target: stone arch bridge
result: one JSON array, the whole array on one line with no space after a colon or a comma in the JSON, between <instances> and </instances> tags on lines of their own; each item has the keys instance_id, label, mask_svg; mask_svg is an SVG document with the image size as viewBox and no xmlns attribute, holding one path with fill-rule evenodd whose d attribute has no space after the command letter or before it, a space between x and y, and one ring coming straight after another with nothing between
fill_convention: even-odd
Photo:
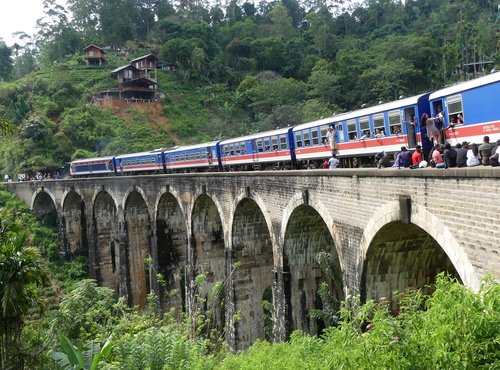
<instances>
[{"instance_id":1,"label":"stone arch bridge","mask_svg":"<svg viewBox=\"0 0 500 370\"><path fill-rule=\"evenodd\" d=\"M227 343L234 349L246 348L258 338L285 340L292 330L299 329L316 335L324 324L309 317L309 309L322 307L317 291L321 282L328 282L334 295L341 301L346 295L360 294L362 299L390 297L394 291L422 287L432 282L437 272L446 271L471 288L477 290L482 277L488 272L500 276L499 244L500 240L500 172L490 168L477 169L419 170L352 170L348 169L275 172L219 173L74 179L53 181L10 183L6 186L31 206L35 214L47 221L57 222L61 248L67 256L84 255L88 257L90 275L102 285L112 288L134 305L144 305L148 291L158 292L164 309L174 307L191 313L198 309L209 311L216 329L225 329ZM195 297L209 297L214 287L221 288L208 301L200 303ZM319 251L323 257L323 268L316 262ZM270 302L272 310L264 308L263 300ZM204 275L203 285L195 277Z\"/></svg>"}]
</instances>

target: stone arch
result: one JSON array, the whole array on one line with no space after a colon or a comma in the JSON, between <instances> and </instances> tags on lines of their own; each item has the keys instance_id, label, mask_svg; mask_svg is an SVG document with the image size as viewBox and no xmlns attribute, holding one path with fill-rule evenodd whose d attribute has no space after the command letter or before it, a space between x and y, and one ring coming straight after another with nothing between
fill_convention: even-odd
<instances>
[{"instance_id":1,"label":"stone arch","mask_svg":"<svg viewBox=\"0 0 500 370\"><path fill-rule=\"evenodd\" d=\"M216 283L220 283L224 282L226 277L225 270L226 267L224 229L220 209L212 198L205 194L202 194L194 201L191 218L191 245L193 249L191 252L193 256L192 262L194 270L193 279L198 275L202 274L206 274L205 284L196 288L200 296L204 298L208 297ZM218 296L206 301L203 307L199 307L199 302L195 303L198 307L192 307L192 309L209 311L212 316L210 319L214 328L221 333L223 332L224 322L224 309L219 298L223 292ZM189 294L194 294L197 292L192 292Z\"/></svg>"},{"instance_id":2,"label":"stone arch","mask_svg":"<svg viewBox=\"0 0 500 370\"><path fill-rule=\"evenodd\" d=\"M160 286L160 299L165 309L172 308L176 308L179 313L185 309L185 271L187 260L187 251L188 237L185 214L176 196L170 192L165 192L159 196L156 206L156 222L158 257L158 270L164 277L166 286Z\"/></svg>"},{"instance_id":3,"label":"stone arch","mask_svg":"<svg viewBox=\"0 0 500 370\"><path fill-rule=\"evenodd\" d=\"M139 191L133 190L127 196L124 203L124 218L126 227L127 239L127 251L126 255L128 259L128 276L130 300L133 305L139 305L144 306L147 302L146 298L150 287L151 281L150 275L152 272L151 266L146 266L145 259L152 256L150 238L150 216L148 207L144 197ZM148 271L145 270L149 267Z\"/></svg>"},{"instance_id":4,"label":"stone arch","mask_svg":"<svg viewBox=\"0 0 500 370\"><path fill-rule=\"evenodd\" d=\"M101 189L95 196L93 200L93 211L92 215L93 219L94 233L96 253L95 252L96 259L95 263L96 275L97 280L100 285L111 288L118 292L121 268L120 254L119 221L117 203L110 193Z\"/></svg>"},{"instance_id":5,"label":"stone arch","mask_svg":"<svg viewBox=\"0 0 500 370\"><path fill-rule=\"evenodd\" d=\"M240 349L248 348L256 339L264 339L266 330L264 319L265 312L260 297L264 295L265 290L273 285L273 273L274 263L272 241L269 225L263 212L255 200L250 198L244 198L237 203L234 213L232 225L230 234L231 238L233 267L235 262L239 264L232 274L233 278L235 303L235 310L241 312L241 319L236 324L236 346Z\"/></svg>"},{"instance_id":6,"label":"stone arch","mask_svg":"<svg viewBox=\"0 0 500 370\"><path fill-rule=\"evenodd\" d=\"M136 193L140 195L146 205L149 219L152 219L154 215L151 212L148 206L147 200L148 198L145 193L143 189L134 185L134 186L130 187L124 192L124 196L122 199L121 209L124 210L126 209L126 204L129 199L129 198L132 193Z\"/></svg>"},{"instance_id":7,"label":"stone arch","mask_svg":"<svg viewBox=\"0 0 500 370\"><path fill-rule=\"evenodd\" d=\"M331 232L333 238L336 246L340 246L341 244L340 240L334 231L335 231L335 222L329 211L323 201L307 190L305 190L300 193L296 193L289 201L283 213L280 235L280 240L283 241L285 236L287 226L290 218L295 209L304 204L312 207L321 217ZM342 271L344 271L344 264L342 258L340 260ZM341 250L337 250L337 254L341 255Z\"/></svg>"},{"instance_id":8,"label":"stone arch","mask_svg":"<svg viewBox=\"0 0 500 370\"><path fill-rule=\"evenodd\" d=\"M273 227L272 221L269 215L269 212L267 208L265 203L258 194L254 191L248 189L246 190L242 190L236 197L234 202L235 206L230 216L230 220L232 220L231 225L233 225L234 219L234 215L237 207L240 202L246 198L250 199L255 202L257 206L261 211L266 223L268 230L272 231ZM276 240L279 236L273 238L273 235L271 235L271 239L272 243L274 264L278 266L279 260L276 258L279 254L276 244ZM232 240L233 227L232 226L228 228L228 240Z\"/></svg>"},{"instance_id":9,"label":"stone arch","mask_svg":"<svg viewBox=\"0 0 500 370\"><path fill-rule=\"evenodd\" d=\"M87 226L85 210L85 203L81 194L77 191L72 189L66 192L63 197L61 217L62 219L61 225L63 229L63 244L65 253L69 257L78 255L88 257L89 255L87 236Z\"/></svg>"},{"instance_id":10,"label":"stone arch","mask_svg":"<svg viewBox=\"0 0 500 370\"><path fill-rule=\"evenodd\" d=\"M40 219L43 225L54 228L58 228L58 210L59 208L56 201L54 196L51 192L46 189L42 188L38 188L32 197L31 206L32 211L35 216Z\"/></svg>"},{"instance_id":11,"label":"stone arch","mask_svg":"<svg viewBox=\"0 0 500 370\"><path fill-rule=\"evenodd\" d=\"M283 269L285 273L284 287L287 310L286 314L289 330L300 330L314 335L320 334L326 323L311 318L309 310L323 308L323 303L318 294L319 285L324 282L329 286L329 291L339 305L343 297L343 288L342 269L335 241L331 231L334 225L329 228L328 224L334 221L329 217L325 220L320 212L324 212L314 206L316 202L306 194L299 203L296 198L291 200L291 204L299 204L291 213L287 213L286 226L283 235ZM316 258L319 252L327 252L322 254L324 263L327 267L326 271L321 268Z\"/></svg>"},{"instance_id":12,"label":"stone arch","mask_svg":"<svg viewBox=\"0 0 500 370\"><path fill-rule=\"evenodd\" d=\"M403 223L401 212L400 203L396 201L388 203L378 209L366 226L360 243L361 253L358 270L362 298L371 298L390 297L395 290L402 291L407 287L418 288L433 282L436 274L442 271L446 271L474 290L478 289L480 285L480 280L465 252L446 225L436 216L417 204L412 205L411 216L411 224Z\"/></svg>"}]
</instances>

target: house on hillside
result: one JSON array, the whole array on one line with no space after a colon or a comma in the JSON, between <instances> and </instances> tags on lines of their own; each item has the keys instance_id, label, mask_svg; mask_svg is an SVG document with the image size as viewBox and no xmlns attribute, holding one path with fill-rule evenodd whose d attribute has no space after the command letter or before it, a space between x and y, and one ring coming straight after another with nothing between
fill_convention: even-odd
<instances>
[{"instance_id":1,"label":"house on hillside","mask_svg":"<svg viewBox=\"0 0 500 370\"><path fill-rule=\"evenodd\" d=\"M85 55L84 57L86 61L87 65L102 65L106 62L105 57L105 51L101 48L93 44L91 44L86 46L86 47L82 49Z\"/></svg>"},{"instance_id":2,"label":"house on hillside","mask_svg":"<svg viewBox=\"0 0 500 370\"><path fill-rule=\"evenodd\" d=\"M129 64L121 66L111 71L111 75L118 83L120 87L100 91L93 99L101 105L100 101L119 100L124 100L127 102L135 102L148 103L157 101L161 97L158 88L156 71L156 67L158 59L152 53L144 56L131 60Z\"/></svg>"}]
</instances>

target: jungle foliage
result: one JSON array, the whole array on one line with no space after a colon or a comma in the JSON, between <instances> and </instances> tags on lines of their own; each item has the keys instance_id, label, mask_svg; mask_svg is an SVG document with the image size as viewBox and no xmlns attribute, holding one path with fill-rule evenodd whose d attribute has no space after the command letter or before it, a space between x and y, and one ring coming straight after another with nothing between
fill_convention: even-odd
<instances>
[{"instance_id":1,"label":"jungle foliage","mask_svg":"<svg viewBox=\"0 0 500 370\"><path fill-rule=\"evenodd\" d=\"M225 4L182 0L176 3L166 0L68 0L66 9L53 0L44 0L45 16L37 21L37 32L31 35L18 33L19 42L10 46L0 40L0 119L13 125L14 135L0 144L0 171L12 173L57 169L73 158L146 150L175 144L200 142L300 123L359 107L363 103L372 104L435 89L465 78L473 62L488 70L500 64L499 34L500 16L497 0L406 0L323 1L287 0L256 3L232 0ZM162 61L178 66L177 72L159 71L159 89L165 93L163 108L154 114L129 110L121 113L92 106L92 93L117 85L108 72L131 59L151 52L155 53ZM107 47L107 66L85 66L81 48L90 43Z\"/></svg>"}]
</instances>

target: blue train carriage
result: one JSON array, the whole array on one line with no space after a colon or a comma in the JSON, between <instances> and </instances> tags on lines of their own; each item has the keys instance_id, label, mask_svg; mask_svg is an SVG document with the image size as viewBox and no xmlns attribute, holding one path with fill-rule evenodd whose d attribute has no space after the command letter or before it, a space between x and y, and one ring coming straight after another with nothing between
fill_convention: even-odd
<instances>
[{"instance_id":1,"label":"blue train carriage","mask_svg":"<svg viewBox=\"0 0 500 370\"><path fill-rule=\"evenodd\" d=\"M219 145L218 141L204 143L192 145L182 146L176 148L165 152L166 167L168 172L182 172L184 173L193 172L220 171L219 150Z\"/></svg>"},{"instance_id":2,"label":"blue train carriage","mask_svg":"<svg viewBox=\"0 0 500 370\"><path fill-rule=\"evenodd\" d=\"M115 157L116 171L119 174L131 174L154 173L165 173L165 168L164 151L161 149L157 149L152 151L119 155Z\"/></svg>"},{"instance_id":3,"label":"blue train carriage","mask_svg":"<svg viewBox=\"0 0 500 370\"><path fill-rule=\"evenodd\" d=\"M429 113L428 93L419 95L342 114L294 127L294 137L296 148L296 156L299 163L307 161L308 166L318 167L323 160L331 156L331 150L326 141L327 126L334 125L337 132L337 153L344 167L356 167L362 165L372 165L376 154L381 152L392 153L399 152L402 146L413 148L423 140L419 128L418 117L425 112Z\"/></svg>"},{"instance_id":4,"label":"blue train carriage","mask_svg":"<svg viewBox=\"0 0 500 370\"><path fill-rule=\"evenodd\" d=\"M225 171L242 170L292 169L294 160L293 151L292 128L283 128L270 131L224 140L219 143L220 147L220 155L222 167Z\"/></svg>"},{"instance_id":5,"label":"blue train carriage","mask_svg":"<svg viewBox=\"0 0 500 370\"><path fill-rule=\"evenodd\" d=\"M296 164L297 168L319 168L323 160L332 157L332 152L330 146L326 138L328 127L333 126L337 128L337 136L343 135L343 129L339 124L340 117L345 115L345 113L295 126L292 130L292 136L295 150Z\"/></svg>"},{"instance_id":6,"label":"blue train carriage","mask_svg":"<svg viewBox=\"0 0 500 370\"><path fill-rule=\"evenodd\" d=\"M92 158L75 160L70 163L70 176L98 176L114 174L115 172L115 164L113 155L108 157Z\"/></svg>"},{"instance_id":7,"label":"blue train carriage","mask_svg":"<svg viewBox=\"0 0 500 370\"><path fill-rule=\"evenodd\" d=\"M460 83L437 91L431 94L429 98L431 106L431 113L434 117L442 110L444 117L444 139L454 145L463 141L474 142L478 144L482 143L484 135L490 136L490 142L494 142L500 138L500 72L497 72L472 80Z\"/></svg>"}]
</instances>

